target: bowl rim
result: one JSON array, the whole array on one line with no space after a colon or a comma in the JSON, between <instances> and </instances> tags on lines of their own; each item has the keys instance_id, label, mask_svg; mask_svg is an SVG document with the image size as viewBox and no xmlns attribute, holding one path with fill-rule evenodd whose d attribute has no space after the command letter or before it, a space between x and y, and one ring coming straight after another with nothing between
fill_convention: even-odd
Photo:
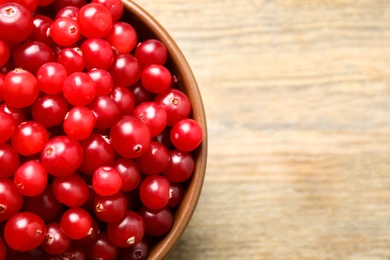
<instances>
[{"instance_id":1,"label":"bowl rim","mask_svg":"<svg viewBox=\"0 0 390 260\"><path fill-rule=\"evenodd\" d=\"M196 154L194 173L185 193L182 201L175 213L175 220L169 233L151 249L148 259L162 259L168 256L180 239L192 217L199 199L201 193L205 175L207 163L207 126L205 112L203 103L197 83L193 73L189 65L182 52L176 43L166 30L145 10L142 7L130 0L122 0L124 6L127 11L136 16L138 20L152 30L157 39L164 43L167 49L169 58L173 64L181 64L176 68L179 75L177 75L180 82L187 87L185 91L192 103L192 118L200 124L204 132L203 140L201 144L197 149Z\"/></svg>"}]
</instances>

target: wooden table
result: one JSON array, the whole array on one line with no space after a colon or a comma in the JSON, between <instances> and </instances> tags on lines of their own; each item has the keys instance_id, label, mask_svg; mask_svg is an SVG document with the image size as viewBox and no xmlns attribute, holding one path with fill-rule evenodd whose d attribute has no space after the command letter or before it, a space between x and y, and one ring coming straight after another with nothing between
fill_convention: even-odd
<instances>
[{"instance_id":1,"label":"wooden table","mask_svg":"<svg viewBox=\"0 0 390 260\"><path fill-rule=\"evenodd\" d=\"M193 0L136 0L139 4L155 16L177 42L186 56L198 80L208 118L209 158L204 187L197 209L188 228L169 259L371 259L390 259L390 1L382 0Z\"/></svg>"}]
</instances>

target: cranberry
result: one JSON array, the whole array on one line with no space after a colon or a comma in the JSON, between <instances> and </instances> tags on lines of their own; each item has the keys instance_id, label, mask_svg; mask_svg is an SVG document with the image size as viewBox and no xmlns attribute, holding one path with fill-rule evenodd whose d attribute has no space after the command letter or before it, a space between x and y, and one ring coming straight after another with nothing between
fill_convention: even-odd
<instances>
[{"instance_id":1,"label":"cranberry","mask_svg":"<svg viewBox=\"0 0 390 260\"><path fill-rule=\"evenodd\" d=\"M96 89L96 96L104 96L108 95L111 91L113 87L113 81L112 77L110 73L103 69L93 69L86 73L92 78L92 79L95 83Z\"/></svg>"},{"instance_id":2,"label":"cranberry","mask_svg":"<svg viewBox=\"0 0 390 260\"><path fill-rule=\"evenodd\" d=\"M52 223L47 225L47 230L45 239L41 245L44 250L48 253L53 255L60 254L68 250L71 244L71 239L64 234L59 223Z\"/></svg>"},{"instance_id":3,"label":"cranberry","mask_svg":"<svg viewBox=\"0 0 390 260\"><path fill-rule=\"evenodd\" d=\"M169 181L174 182L182 182L188 179L192 176L194 169L195 165L194 161L192 157L189 153L176 150L170 150L169 155L170 159L168 164L163 173L163 174Z\"/></svg>"},{"instance_id":4,"label":"cranberry","mask_svg":"<svg viewBox=\"0 0 390 260\"><path fill-rule=\"evenodd\" d=\"M164 171L164 170L167 166L169 162L170 156L169 158L169 153L165 146L157 142L151 142L150 146L146 153L136 159L136 163L141 172L142 172L149 175L153 175L158 174Z\"/></svg>"},{"instance_id":5,"label":"cranberry","mask_svg":"<svg viewBox=\"0 0 390 260\"><path fill-rule=\"evenodd\" d=\"M71 18L76 21L77 21L77 17L79 10L79 8L75 6L65 6L56 13L55 19L62 17Z\"/></svg>"},{"instance_id":6,"label":"cranberry","mask_svg":"<svg viewBox=\"0 0 390 260\"><path fill-rule=\"evenodd\" d=\"M123 22L116 22L106 36L105 39L112 47L114 47L118 54L123 54L128 53L132 51L136 45L137 41L137 35L135 30L130 24ZM109 1L107 0L99 0L102 1Z\"/></svg>"},{"instance_id":7,"label":"cranberry","mask_svg":"<svg viewBox=\"0 0 390 260\"><path fill-rule=\"evenodd\" d=\"M141 104L140 104L135 108L133 112L133 116L137 117L147 125L150 131L152 137L154 137L158 135L164 130L167 125L167 114L165 109L157 103L155 102L145 102Z\"/></svg>"},{"instance_id":8,"label":"cranberry","mask_svg":"<svg viewBox=\"0 0 390 260\"><path fill-rule=\"evenodd\" d=\"M149 244L146 239L142 239L142 240L136 243L132 246L124 248L120 248L119 257L120 260L144 260L148 257L150 250Z\"/></svg>"},{"instance_id":9,"label":"cranberry","mask_svg":"<svg viewBox=\"0 0 390 260\"><path fill-rule=\"evenodd\" d=\"M128 210L124 218L120 221L116 222L108 223L107 229L107 233L112 243L120 247L127 247L133 245L141 240L143 237L145 229L143 220L141 216L136 213L132 211Z\"/></svg>"},{"instance_id":10,"label":"cranberry","mask_svg":"<svg viewBox=\"0 0 390 260\"><path fill-rule=\"evenodd\" d=\"M121 0L92 0L92 3L97 3L101 4L107 8L111 14L112 18L113 23L114 22L118 20L119 20L123 13L124 9L123 2L122 4Z\"/></svg>"},{"instance_id":11,"label":"cranberry","mask_svg":"<svg viewBox=\"0 0 390 260\"><path fill-rule=\"evenodd\" d=\"M170 184L167 178L159 175L153 175L145 178L141 183L139 192L142 203L146 206L151 209L161 209L165 207L168 203L170 198Z\"/></svg>"},{"instance_id":12,"label":"cranberry","mask_svg":"<svg viewBox=\"0 0 390 260\"><path fill-rule=\"evenodd\" d=\"M122 186L121 190L126 192L129 191L133 190L137 188L140 182L141 176L137 166L133 160L121 157L121 158L116 159L113 163L113 167L118 171L122 179Z\"/></svg>"},{"instance_id":13,"label":"cranberry","mask_svg":"<svg viewBox=\"0 0 390 260\"><path fill-rule=\"evenodd\" d=\"M94 204L94 211L97 217L101 220L105 222L116 222L121 220L125 216L127 208L127 200L125 196L120 192L118 192L113 195L109 196L101 196L99 195L95 197Z\"/></svg>"},{"instance_id":14,"label":"cranberry","mask_svg":"<svg viewBox=\"0 0 390 260\"><path fill-rule=\"evenodd\" d=\"M170 137L172 143L178 150L189 152L195 150L199 146L202 141L203 137L203 132L200 126L195 120L191 119L184 119L174 124L171 130Z\"/></svg>"},{"instance_id":15,"label":"cranberry","mask_svg":"<svg viewBox=\"0 0 390 260\"><path fill-rule=\"evenodd\" d=\"M29 37L29 40L42 42L50 46L54 43L50 36L50 27L53 21L50 17L43 15L37 14L33 16L33 28L32 32Z\"/></svg>"},{"instance_id":16,"label":"cranberry","mask_svg":"<svg viewBox=\"0 0 390 260\"><path fill-rule=\"evenodd\" d=\"M94 172L92 180L92 185L96 193L102 196L109 196L113 195L121 190L122 186L122 180L120 175L118 171L114 168L110 166L102 166L104 167L100 167Z\"/></svg>"},{"instance_id":17,"label":"cranberry","mask_svg":"<svg viewBox=\"0 0 390 260\"><path fill-rule=\"evenodd\" d=\"M0 40L0 66L2 66L6 64L10 56L10 50L8 46L5 41Z\"/></svg>"},{"instance_id":18,"label":"cranberry","mask_svg":"<svg viewBox=\"0 0 390 260\"><path fill-rule=\"evenodd\" d=\"M18 154L14 148L8 144L4 143L0 143L0 170L1 168L0 174L0 178L4 178L11 177L19 166L20 164L20 159Z\"/></svg>"},{"instance_id":19,"label":"cranberry","mask_svg":"<svg viewBox=\"0 0 390 260\"><path fill-rule=\"evenodd\" d=\"M95 68L98 69L108 69L111 65L113 61L114 57L114 52L110 44L106 41L102 39L98 38L91 38L86 40L82 43L81 48L83 55L85 63L85 69L90 70Z\"/></svg>"},{"instance_id":20,"label":"cranberry","mask_svg":"<svg viewBox=\"0 0 390 260\"><path fill-rule=\"evenodd\" d=\"M49 138L48 133L45 127L37 122L31 121L27 121L19 124L16 128L12 137L11 141L13 146L18 153L25 156L36 154L42 150Z\"/></svg>"},{"instance_id":21,"label":"cranberry","mask_svg":"<svg viewBox=\"0 0 390 260\"><path fill-rule=\"evenodd\" d=\"M165 62L167 58L167 50L164 44L161 42L157 40L153 39L150 39L145 41L138 45L135 51L135 55L142 67L145 67L152 64L156 64L163 65Z\"/></svg>"},{"instance_id":22,"label":"cranberry","mask_svg":"<svg viewBox=\"0 0 390 260\"><path fill-rule=\"evenodd\" d=\"M164 235L169 232L173 224L173 215L170 209L169 208L165 208L157 210L153 210L143 206L138 212L143 219L145 226L145 233L151 236L160 236Z\"/></svg>"},{"instance_id":23,"label":"cranberry","mask_svg":"<svg viewBox=\"0 0 390 260\"><path fill-rule=\"evenodd\" d=\"M12 116L14 121L15 125L17 125L25 121L26 121L26 114L24 110L22 109L12 107L4 103L1 105L0 106L0 111L3 111ZM11 123L7 125L12 129Z\"/></svg>"},{"instance_id":24,"label":"cranberry","mask_svg":"<svg viewBox=\"0 0 390 260\"><path fill-rule=\"evenodd\" d=\"M73 240L75 244L76 244L83 247L88 245L94 242L97 238L100 233L100 230L97 222L93 217L92 222L92 227L87 235L81 239L75 240Z\"/></svg>"},{"instance_id":25,"label":"cranberry","mask_svg":"<svg viewBox=\"0 0 390 260\"><path fill-rule=\"evenodd\" d=\"M60 95L45 95L33 103L31 114L34 120L35 121L41 124L45 127L57 126L61 124L64 118L68 111L68 105L65 99Z\"/></svg>"},{"instance_id":26,"label":"cranberry","mask_svg":"<svg viewBox=\"0 0 390 260\"><path fill-rule=\"evenodd\" d=\"M0 222L4 221L8 219L14 215L15 213L19 212L22 207L23 203L23 197L19 192L12 180L5 178L0 178Z\"/></svg>"},{"instance_id":27,"label":"cranberry","mask_svg":"<svg viewBox=\"0 0 390 260\"><path fill-rule=\"evenodd\" d=\"M37 83L40 90L48 94L56 94L61 93L64 80L67 78L68 74L65 67L61 64L56 62L50 62L42 65L38 70L36 74Z\"/></svg>"},{"instance_id":28,"label":"cranberry","mask_svg":"<svg viewBox=\"0 0 390 260\"><path fill-rule=\"evenodd\" d=\"M55 61L55 55L52 49L46 44L42 42L34 41L28 41L18 47L13 53L13 61L16 67L19 67L29 71L35 75L40 67L46 63Z\"/></svg>"},{"instance_id":29,"label":"cranberry","mask_svg":"<svg viewBox=\"0 0 390 260\"><path fill-rule=\"evenodd\" d=\"M14 175L14 182L16 187L21 194L27 196L36 196L43 192L47 184L48 178L46 171L40 162L34 161L29 161L22 164L16 171Z\"/></svg>"},{"instance_id":30,"label":"cranberry","mask_svg":"<svg viewBox=\"0 0 390 260\"><path fill-rule=\"evenodd\" d=\"M54 178L52 185L53 192L58 201L69 207L79 207L84 204L87 200L89 195L89 189L86 182L79 175L75 174L71 174L66 176Z\"/></svg>"},{"instance_id":31,"label":"cranberry","mask_svg":"<svg viewBox=\"0 0 390 260\"><path fill-rule=\"evenodd\" d=\"M113 62L109 70L112 76L114 81L114 85L123 86L127 87L135 83L140 79L141 73L141 67L136 58L130 54L126 53L124 54L120 54L115 57Z\"/></svg>"},{"instance_id":32,"label":"cranberry","mask_svg":"<svg viewBox=\"0 0 390 260\"><path fill-rule=\"evenodd\" d=\"M38 216L32 213L28 212L21 212L12 216L7 222L4 229L4 238L8 246L13 249L24 252L31 250L37 247L44 241L46 233L46 227L42 219Z\"/></svg>"},{"instance_id":33,"label":"cranberry","mask_svg":"<svg viewBox=\"0 0 390 260\"><path fill-rule=\"evenodd\" d=\"M171 75L168 69L161 65L154 64L150 65L149 65L143 69L141 76L141 81L143 86L148 90L153 93L161 93L167 90L171 85L172 76Z\"/></svg>"},{"instance_id":34,"label":"cranberry","mask_svg":"<svg viewBox=\"0 0 390 260\"><path fill-rule=\"evenodd\" d=\"M88 235L92 227L92 219L88 212L87 212L81 208L70 208L62 215L60 223L62 231L64 232L66 236L72 239L80 239Z\"/></svg>"},{"instance_id":35,"label":"cranberry","mask_svg":"<svg viewBox=\"0 0 390 260\"><path fill-rule=\"evenodd\" d=\"M82 106L86 105L92 101L95 96L96 92L96 88L95 83L86 73L80 72L76 72L69 75L65 80L63 84L63 93L66 100L71 104L75 106Z\"/></svg>"},{"instance_id":36,"label":"cranberry","mask_svg":"<svg viewBox=\"0 0 390 260\"><path fill-rule=\"evenodd\" d=\"M6 142L13 134L15 129L15 123L13 118L12 115L0 110L0 143Z\"/></svg>"},{"instance_id":37,"label":"cranberry","mask_svg":"<svg viewBox=\"0 0 390 260\"><path fill-rule=\"evenodd\" d=\"M95 3L87 4L80 8L77 18L78 23L80 27L80 31L85 37L90 38L100 38L106 36L112 26L112 18L111 14L107 8L100 4Z\"/></svg>"},{"instance_id":38,"label":"cranberry","mask_svg":"<svg viewBox=\"0 0 390 260\"><path fill-rule=\"evenodd\" d=\"M184 190L181 184L179 183L171 182L170 184L170 188L171 196L167 205L168 207L173 208L177 207L181 202L184 195Z\"/></svg>"},{"instance_id":39,"label":"cranberry","mask_svg":"<svg viewBox=\"0 0 390 260\"><path fill-rule=\"evenodd\" d=\"M110 240L106 232L101 232L97 237L97 239L86 247L86 251L88 256L92 259L93 259L116 260L119 252L118 247L113 244Z\"/></svg>"},{"instance_id":40,"label":"cranberry","mask_svg":"<svg viewBox=\"0 0 390 260\"><path fill-rule=\"evenodd\" d=\"M82 72L85 66L85 62L81 51L80 48L76 47L67 47L69 48L65 48L60 51L57 57L57 62L64 66L68 74L71 74L75 72Z\"/></svg>"},{"instance_id":41,"label":"cranberry","mask_svg":"<svg viewBox=\"0 0 390 260\"><path fill-rule=\"evenodd\" d=\"M118 121L120 117L120 112L118 104L111 98L107 96L97 96L88 106L88 108L92 110L96 117L96 122L95 127L99 129L108 129Z\"/></svg>"},{"instance_id":42,"label":"cranberry","mask_svg":"<svg viewBox=\"0 0 390 260\"><path fill-rule=\"evenodd\" d=\"M76 106L71 109L65 117L63 124L64 130L67 135L68 136L76 140L83 140L90 136L91 133L95 126L96 122L96 117L93 111L85 107L81 106Z\"/></svg>"},{"instance_id":43,"label":"cranberry","mask_svg":"<svg viewBox=\"0 0 390 260\"><path fill-rule=\"evenodd\" d=\"M0 39L11 42L21 42L27 39L33 29L33 21L32 16L29 10L25 7L19 4L10 2L11 3L5 3L0 6L0 24L1 30Z\"/></svg>"},{"instance_id":44,"label":"cranberry","mask_svg":"<svg viewBox=\"0 0 390 260\"><path fill-rule=\"evenodd\" d=\"M53 41L59 45L64 46L69 46L77 42L80 36L80 33L79 26L76 20L66 17L60 17L55 19L51 25L50 29L50 33L53 40Z\"/></svg>"},{"instance_id":45,"label":"cranberry","mask_svg":"<svg viewBox=\"0 0 390 260\"><path fill-rule=\"evenodd\" d=\"M118 105L119 110L121 116L127 115L131 115L134 109L135 104L135 100L133 95L129 89L125 87L117 86L112 89L110 96Z\"/></svg>"}]
</instances>

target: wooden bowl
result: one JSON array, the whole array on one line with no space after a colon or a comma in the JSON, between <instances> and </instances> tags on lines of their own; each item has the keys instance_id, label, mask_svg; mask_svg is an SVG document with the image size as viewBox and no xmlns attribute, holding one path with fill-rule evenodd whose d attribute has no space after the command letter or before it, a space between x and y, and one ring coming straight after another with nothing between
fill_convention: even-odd
<instances>
[{"instance_id":1,"label":"wooden bowl","mask_svg":"<svg viewBox=\"0 0 390 260\"><path fill-rule=\"evenodd\" d=\"M207 131L205 114L203 104L195 78L185 58L177 45L167 32L154 18L138 5L131 1L127 0L123 0L125 8L122 20L128 22L136 29L140 41L152 38L157 39L164 43L168 51L168 59L166 65L178 79L178 88L187 94L192 104L192 117L202 126L204 133L204 138L202 144L193 154L195 161L195 170L193 175L186 186L186 190L182 201L180 205L176 210L174 214L174 222L171 231L163 238L151 247L150 255L148 259L162 259L166 257L174 247L179 240L190 220L196 207L202 188L205 173L207 158Z\"/></svg>"}]
</instances>

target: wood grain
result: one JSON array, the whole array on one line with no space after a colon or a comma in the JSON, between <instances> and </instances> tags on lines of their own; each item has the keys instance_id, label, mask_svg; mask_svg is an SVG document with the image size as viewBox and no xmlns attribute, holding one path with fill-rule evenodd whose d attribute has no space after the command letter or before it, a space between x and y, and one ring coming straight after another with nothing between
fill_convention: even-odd
<instances>
[{"instance_id":1,"label":"wood grain","mask_svg":"<svg viewBox=\"0 0 390 260\"><path fill-rule=\"evenodd\" d=\"M390 2L383 0L216 0L212 1L200 0L136 0L139 4L155 16L177 42L188 60L198 81L203 98L208 120L209 158L204 188L196 211L188 228L168 259L390 259L390 32Z\"/></svg>"}]
</instances>

